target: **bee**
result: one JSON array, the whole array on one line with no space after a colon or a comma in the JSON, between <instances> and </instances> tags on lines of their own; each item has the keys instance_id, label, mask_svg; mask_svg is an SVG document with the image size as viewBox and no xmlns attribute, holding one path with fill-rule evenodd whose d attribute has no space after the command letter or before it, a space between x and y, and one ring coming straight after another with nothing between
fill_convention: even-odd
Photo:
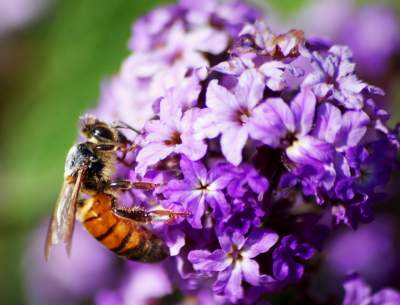
<instances>
[{"instance_id":1,"label":"bee","mask_svg":"<svg viewBox=\"0 0 400 305\"><path fill-rule=\"evenodd\" d=\"M135 145L119 131L123 128L128 128L138 132L124 123L110 125L92 116L86 116L81 119L81 133L87 140L72 146L67 155L64 174L64 182L49 224L45 246L45 260L49 258L50 247L64 242L68 255L71 250L71 244L76 218L80 220L87 231L107 248L119 255L131 260L143 262L158 262L167 257L168 251L163 241L144 225L157 221L166 221L181 216L188 216L188 213L182 213L165 210L149 210L139 207L128 208L119 207L117 198L119 193L133 188L151 190L155 188L154 183L125 180L112 180L117 162L117 151L122 152L123 156L129 151L135 149ZM80 193L88 195L87 199L79 200Z\"/></svg>"}]
</instances>

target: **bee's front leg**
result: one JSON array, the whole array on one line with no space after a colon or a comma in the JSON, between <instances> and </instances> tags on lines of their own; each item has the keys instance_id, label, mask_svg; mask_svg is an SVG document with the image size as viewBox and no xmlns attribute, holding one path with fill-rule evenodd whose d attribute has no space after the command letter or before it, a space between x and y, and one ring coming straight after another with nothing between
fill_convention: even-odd
<instances>
[{"instance_id":1,"label":"bee's front leg","mask_svg":"<svg viewBox=\"0 0 400 305\"><path fill-rule=\"evenodd\" d=\"M133 127L122 121L117 121L112 124L113 129L114 128L119 129L127 129L131 130L136 133L139 134L141 133L141 131Z\"/></svg>"},{"instance_id":2,"label":"bee's front leg","mask_svg":"<svg viewBox=\"0 0 400 305\"><path fill-rule=\"evenodd\" d=\"M131 142L127 143L119 144L121 143L115 143L99 144L95 145L95 149L99 151L107 152L118 151L122 152L125 154L128 152L133 151L137 146Z\"/></svg>"},{"instance_id":3,"label":"bee's front leg","mask_svg":"<svg viewBox=\"0 0 400 305\"><path fill-rule=\"evenodd\" d=\"M131 189L139 189L151 191L155 189L157 185L157 184L150 182L140 181L120 180L116 180L118 181L113 181L108 184L108 189L115 191L127 191Z\"/></svg>"},{"instance_id":4,"label":"bee's front leg","mask_svg":"<svg viewBox=\"0 0 400 305\"><path fill-rule=\"evenodd\" d=\"M123 154L116 159L127 167L133 167L133 166L135 162L130 163L125 160L126 158L127 153L132 151L136 149L137 147L135 144L130 141L129 141L125 143L115 143L99 144L95 145L95 149L99 151L106 152L115 152L117 151L122 153Z\"/></svg>"}]
</instances>

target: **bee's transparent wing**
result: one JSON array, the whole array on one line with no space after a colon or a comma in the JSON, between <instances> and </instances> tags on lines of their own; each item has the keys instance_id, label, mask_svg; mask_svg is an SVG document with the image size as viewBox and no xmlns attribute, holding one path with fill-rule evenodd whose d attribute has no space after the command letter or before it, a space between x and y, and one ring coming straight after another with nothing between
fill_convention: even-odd
<instances>
[{"instance_id":1,"label":"bee's transparent wing","mask_svg":"<svg viewBox=\"0 0 400 305\"><path fill-rule=\"evenodd\" d=\"M48 259L50 249L53 245L57 245L62 241L66 246L68 254L70 253L72 239L75 223L75 217L78 198L83 178L86 170L82 169L78 172L75 184L69 184L65 180L52 214L48 228L47 236L45 246L45 259Z\"/></svg>"}]
</instances>

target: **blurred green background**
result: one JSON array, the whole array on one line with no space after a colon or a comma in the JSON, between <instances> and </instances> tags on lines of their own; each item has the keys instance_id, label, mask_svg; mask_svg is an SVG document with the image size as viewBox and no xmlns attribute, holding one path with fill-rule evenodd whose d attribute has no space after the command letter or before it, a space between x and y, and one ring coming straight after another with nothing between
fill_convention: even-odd
<instances>
[{"instance_id":1,"label":"blurred green background","mask_svg":"<svg viewBox=\"0 0 400 305\"><path fill-rule=\"evenodd\" d=\"M29 234L38 223L49 214L62 182L65 153L76 138L78 117L87 109L96 105L96 100L99 95L101 80L117 71L122 60L128 54L127 45L132 21L155 6L169 1L151 0L115 0L109 1L87 0L70 0L66 1L53 1L45 14L33 25L4 36L0 38L0 197L0 304L26 304L21 271L21 256L25 252ZM306 4L308 0L269 0L268 4L275 9L285 18L289 19L302 6ZM393 5L400 9L400 1L392 1ZM395 117L400 118L398 108ZM358 1L362 4L372 1Z\"/></svg>"}]
</instances>

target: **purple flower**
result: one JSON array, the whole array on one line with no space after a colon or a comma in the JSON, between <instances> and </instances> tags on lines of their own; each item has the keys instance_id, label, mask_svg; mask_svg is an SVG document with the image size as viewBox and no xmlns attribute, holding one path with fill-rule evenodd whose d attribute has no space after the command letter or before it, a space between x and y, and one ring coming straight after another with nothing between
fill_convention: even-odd
<instances>
[{"instance_id":1,"label":"purple flower","mask_svg":"<svg viewBox=\"0 0 400 305\"><path fill-rule=\"evenodd\" d=\"M327 98L335 100L341 105L349 109L361 109L364 105L364 100L362 92L365 89L371 93L383 95L383 91L378 88L369 85L359 80L354 73L355 65L352 61L352 52L348 47L338 46L332 46L329 50L326 56L322 56L315 52L311 56L312 62L315 70L305 78L302 85L311 87L316 95L321 98Z\"/></svg>"},{"instance_id":2,"label":"purple flower","mask_svg":"<svg viewBox=\"0 0 400 305\"><path fill-rule=\"evenodd\" d=\"M125 61L122 73L141 78L151 77L161 71L170 75L177 73L183 78L189 68L194 69L209 67L209 62L206 57L205 53L216 55L224 51L228 45L228 36L224 32L208 27L201 27L188 32L185 29L184 23L177 22L170 28L165 42L162 46L150 51L140 52L134 53Z\"/></svg>"},{"instance_id":3,"label":"purple flower","mask_svg":"<svg viewBox=\"0 0 400 305\"><path fill-rule=\"evenodd\" d=\"M192 263L195 270L207 272L218 272L218 277L213 287L214 291L218 294L225 295L231 302L235 302L243 297L242 279L257 287L260 283L260 279L259 264L253 259L260 254L266 252L278 241L278 235L270 230L260 230L254 231L246 238L236 231L231 237L224 235L219 238L221 249L210 252L206 250L195 250L190 252L188 258Z\"/></svg>"},{"instance_id":4,"label":"purple flower","mask_svg":"<svg viewBox=\"0 0 400 305\"><path fill-rule=\"evenodd\" d=\"M301 279L304 273L304 267L299 261L299 260L303 261L308 260L314 255L315 251L309 244L300 242L293 235L289 235L282 238L279 246L274 250L273 255L273 271L274 277L278 280L282 281L295 282Z\"/></svg>"},{"instance_id":5,"label":"purple flower","mask_svg":"<svg viewBox=\"0 0 400 305\"><path fill-rule=\"evenodd\" d=\"M339 108L329 103L325 103L320 106L317 111L315 127L313 133L316 137L329 143L334 144L337 150L342 151L357 146L366 133L370 120L366 112L353 110L346 111L343 115Z\"/></svg>"},{"instance_id":6,"label":"purple flower","mask_svg":"<svg viewBox=\"0 0 400 305\"><path fill-rule=\"evenodd\" d=\"M274 91L278 91L282 90L287 86L285 78L285 70L294 71L290 66L282 62L278 61L268 61L258 66L256 64L252 59L244 57L239 57L233 56L227 61L219 64L213 68L213 70L224 74L231 75L239 76L247 70L254 69L260 73L264 76L264 80L266 87Z\"/></svg>"},{"instance_id":7,"label":"purple flower","mask_svg":"<svg viewBox=\"0 0 400 305\"><path fill-rule=\"evenodd\" d=\"M351 274L347 279L344 284L345 292L345 296L342 305L393 305L400 304L400 292L390 288L386 288L379 291L373 294L370 286L362 279L356 274Z\"/></svg>"},{"instance_id":8,"label":"purple flower","mask_svg":"<svg viewBox=\"0 0 400 305\"><path fill-rule=\"evenodd\" d=\"M244 24L251 22L251 23L261 16L259 10L255 7L249 5L245 2L238 0L234 0L222 2L213 0L207 0L199 2L188 0L180 0L179 2L182 7L188 10L187 19L190 23L198 25L210 22L218 28L224 28L224 30L234 37L240 32Z\"/></svg>"},{"instance_id":9,"label":"purple flower","mask_svg":"<svg viewBox=\"0 0 400 305\"><path fill-rule=\"evenodd\" d=\"M206 211L207 205L213 208L215 215L226 217L230 211L230 206L226 199L223 191L232 178L231 174L224 171L217 166L208 171L204 165L200 161L194 162L183 156L180 162L180 167L184 180L172 180L161 190L168 201L178 203L184 206L185 210L193 214L188 218L188 222L195 228L202 228L202 218Z\"/></svg>"},{"instance_id":10,"label":"purple flower","mask_svg":"<svg viewBox=\"0 0 400 305\"><path fill-rule=\"evenodd\" d=\"M170 6L160 7L155 9L150 13L138 19L133 25L132 30L133 34L129 42L129 48L133 51L144 52L149 51L165 43L166 36L167 32L177 16L178 18L181 12L180 12L177 6L169 5Z\"/></svg>"},{"instance_id":11,"label":"purple flower","mask_svg":"<svg viewBox=\"0 0 400 305\"><path fill-rule=\"evenodd\" d=\"M292 102L290 107L280 98L269 98L254 111L254 115L250 123L250 135L254 138L274 148L284 148L289 159L295 163L300 165L319 164L332 160L332 147L327 143L309 135L313 126L316 103L316 99L313 93L309 90L305 89L300 92Z\"/></svg>"},{"instance_id":12,"label":"purple flower","mask_svg":"<svg viewBox=\"0 0 400 305\"><path fill-rule=\"evenodd\" d=\"M228 161L235 165L241 164L242 158L242 150L246 143L251 128L249 124L253 115L254 110L262 98L265 85L261 74L254 70L247 70L240 76L239 81L233 93L224 87L218 84L217 80L211 81L207 88L206 104L208 108L204 109L201 114L195 125L197 139L214 138L221 133L221 148L222 152Z\"/></svg>"},{"instance_id":13,"label":"purple flower","mask_svg":"<svg viewBox=\"0 0 400 305\"><path fill-rule=\"evenodd\" d=\"M163 100L160 103L160 110L159 119L148 122L145 127L145 133L143 141L140 144L142 147L137 156L137 160L138 164L136 168L137 173L144 174L149 166L156 164L159 161L164 159L173 153L181 153L193 160L197 160L201 158L205 155L207 147L203 141L194 139L194 131L192 123L199 117L199 108L192 108L184 112L184 103L190 105L194 97L199 94L198 88L194 88L192 92L184 92L188 95L183 95L176 89L170 89Z\"/></svg>"}]
</instances>

